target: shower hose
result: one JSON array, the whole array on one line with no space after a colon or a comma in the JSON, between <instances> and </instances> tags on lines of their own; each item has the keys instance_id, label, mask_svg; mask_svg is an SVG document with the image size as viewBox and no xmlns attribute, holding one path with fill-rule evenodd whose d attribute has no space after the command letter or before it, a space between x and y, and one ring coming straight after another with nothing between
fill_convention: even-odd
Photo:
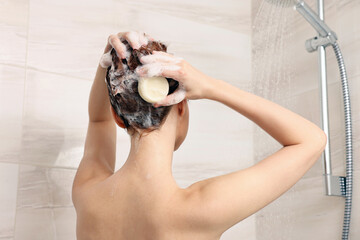
<instances>
[{"instance_id":1,"label":"shower hose","mask_svg":"<svg viewBox=\"0 0 360 240\"><path fill-rule=\"evenodd\" d=\"M334 50L339 67L341 77L343 98L344 105L345 125L345 131L346 153L346 173L345 188L346 192L345 199L345 206L344 215L342 236L342 240L348 240L349 234L350 223L351 215L352 199L353 179L353 162L352 139L352 133L351 114L350 97L348 84L347 75L343 58L339 45L335 42L332 46Z\"/></svg>"}]
</instances>

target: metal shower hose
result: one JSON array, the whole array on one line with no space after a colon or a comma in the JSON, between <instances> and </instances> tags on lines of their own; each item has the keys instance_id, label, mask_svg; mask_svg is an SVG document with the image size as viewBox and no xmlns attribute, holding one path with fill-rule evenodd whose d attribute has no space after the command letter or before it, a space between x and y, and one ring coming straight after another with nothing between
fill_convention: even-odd
<instances>
[{"instance_id":1,"label":"metal shower hose","mask_svg":"<svg viewBox=\"0 0 360 240\"><path fill-rule=\"evenodd\" d=\"M353 177L353 162L352 139L352 131L351 116L350 97L348 84L347 75L344 62L341 51L337 43L332 45L334 50L339 67L341 77L343 97L344 104L345 126L346 153L346 179L345 184L346 188L345 205L343 225L342 240L347 240L349 236L349 232L351 215L352 199Z\"/></svg>"}]
</instances>

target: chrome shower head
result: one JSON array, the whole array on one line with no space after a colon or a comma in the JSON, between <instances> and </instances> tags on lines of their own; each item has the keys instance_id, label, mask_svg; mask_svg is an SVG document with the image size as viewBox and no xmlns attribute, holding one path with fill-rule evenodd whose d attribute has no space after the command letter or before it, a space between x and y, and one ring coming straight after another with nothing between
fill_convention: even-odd
<instances>
[{"instance_id":1,"label":"chrome shower head","mask_svg":"<svg viewBox=\"0 0 360 240\"><path fill-rule=\"evenodd\" d=\"M267 2L274 5L281 7L291 7L295 5L300 2L302 1L299 0L264 0Z\"/></svg>"},{"instance_id":2,"label":"chrome shower head","mask_svg":"<svg viewBox=\"0 0 360 240\"><path fill-rule=\"evenodd\" d=\"M294 9L298 11L314 28L319 34L322 38L327 38L329 42L329 43L333 44L336 42L337 38L336 34L332 31L318 15L318 14L313 11L310 7L304 0L265 0L265 2L267 2L276 6L281 7L289 7L294 6Z\"/></svg>"}]
</instances>

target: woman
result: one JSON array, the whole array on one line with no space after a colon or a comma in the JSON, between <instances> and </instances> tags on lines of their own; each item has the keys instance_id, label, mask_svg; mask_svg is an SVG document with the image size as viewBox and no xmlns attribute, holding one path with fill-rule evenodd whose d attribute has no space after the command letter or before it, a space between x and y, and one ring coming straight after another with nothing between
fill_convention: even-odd
<instances>
[{"instance_id":1,"label":"woman","mask_svg":"<svg viewBox=\"0 0 360 240\"><path fill-rule=\"evenodd\" d=\"M121 32L115 35L111 35L98 68L89 98L89 124L83 157L74 180L72 196L77 215L77 239L84 240L96 239L139 240L145 239L162 240L182 239L213 240L218 239L229 228L266 206L293 186L314 164L320 156L326 144L326 135L319 127L302 117L270 101L235 87L221 80L210 77L199 71L184 60L166 52L166 48L161 51L154 51L148 54L139 54L153 39L144 33L134 32ZM238 112L254 122L282 144L283 148L254 165L231 173L199 181L184 189L179 187L173 177L171 169L173 151L177 150L187 135L189 117L188 100L207 99L220 102ZM132 110L120 106L122 101L131 101L131 97L125 95L126 87L118 85L111 85L111 76L115 82L119 68L122 74L126 71L138 76L160 76L176 80L179 84L176 90L163 100L144 110L152 112L152 123L145 125L138 119L129 115ZM126 163L114 174L116 139L116 124L126 129L131 137L131 148ZM137 51L141 64L132 71L125 69L130 63L130 55Z\"/></svg>"}]
</instances>

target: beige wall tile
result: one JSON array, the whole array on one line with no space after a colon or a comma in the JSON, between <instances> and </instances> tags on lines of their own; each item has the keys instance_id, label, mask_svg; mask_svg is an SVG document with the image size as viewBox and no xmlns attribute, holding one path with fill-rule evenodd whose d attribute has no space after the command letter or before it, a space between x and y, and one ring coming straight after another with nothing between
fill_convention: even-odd
<instances>
[{"instance_id":1,"label":"beige wall tile","mask_svg":"<svg viewBox=\"0 0 360 240\"><path fill-rule=\"evenodd\" d=\"M22 127L24 92L24 86L25 70L22 68L0 64L0 124L1 128L0 133L0 162L17 162L19 159L19 153L21 149L22 135Z\"/></svg>"},{"instance_id":2,"label":"beige wall tile","mask_svg":"<svg viewBox=\"0 0 360 240\"><path fill-rule=\"evenodd\" d=\"M257 239L291 239L295 240L312 239L314 238L323 240L328 239L339 239L341 235L341 230L343 211L344 199L341 197L333 197L325 196L323 187L322 176L318 176L313 178L308 178L300 180L295 186L275 201L258 212L256 221L257 231Z\"/></svg>"},{"instance_id":3,"label":"beige wall tile","mask_svg":"<svg viewBox=\"0 0 360 240\"><path fill-rule=\"evenodd\" d=\"M193 1L189 0L185 0L180 2L171 0L140 1L142 0L130 1L122 1L135 8L146 8L147 11L155 12L175 16L179 18L210 25L229 30L249 34L251 30L250 21L250 1L239 2L235 0L226 0L221 2L221 4L215 0L206 1L204 0Z\"/></svg>"},{"instance_id":4,"label":"beige wall tile","mask_svg":"<svg viewBox=\"0 0 360 240\"><path fill-rule=\"evenodd\" d=\"M0 64L13 65L23 67L25 66L26 59L27 43L28 17L28 0L5 0L0 2Z\"/></svg>"},{"instance_id":5,"label":"beige wall tile","mask_svg":"<svg viewBox=\"0 0 360 240\"><path fill-rule=\"evenodd\" d=\"M354 170L353 196L352 203L352 211L350 228L350 232L349 239L357 239L360 234L360 230L358 226L360 226L360 215L358 214L360 211L360 190L358 186L360 185L360 170L356 170L355 172Z\"/></svg>"},{"instance_id":6,"label":"beige wall tile","mask_svg":"<svg viewBox=\"0 0 360 240\"><path fill-rule=\"evenodd\" d=\"M77 167L81 159L83 152L83 146L85 139L88 121L87 109L89 92L90 92L91 82L82 79L67 77L57 74L47 73L28 69L25 96L24 116L22 132L21 162L41 164L45 166Z\"/></svg>"},{"instance_id":7,"label":"beige wall tile","mask_svg":"<svg viewBox=\"0 0 360 240\"><path fill-rule=\"evenodd\" d=\"M0 210L1 214L0 221L0 239L12 239L14 236L14 229L16 210L17 191L18 185L18 164L14 164L0 163Z\"/></svg>"},{"instance_id":8,"label":"beige wall tile","mask_svg":"<svg viewBox=\"0 0 360 240\"><path fill-rule=\"evenodd\" d=\"M20 165L19 174L19 178L17 202L17 210L15 230L15 239L56 239L59 235L61 239L73 239L75 238L76 214L71 198L72 182L76 172L75 170L51 168L27 165Z\"/></svg>"}]
</instances>

